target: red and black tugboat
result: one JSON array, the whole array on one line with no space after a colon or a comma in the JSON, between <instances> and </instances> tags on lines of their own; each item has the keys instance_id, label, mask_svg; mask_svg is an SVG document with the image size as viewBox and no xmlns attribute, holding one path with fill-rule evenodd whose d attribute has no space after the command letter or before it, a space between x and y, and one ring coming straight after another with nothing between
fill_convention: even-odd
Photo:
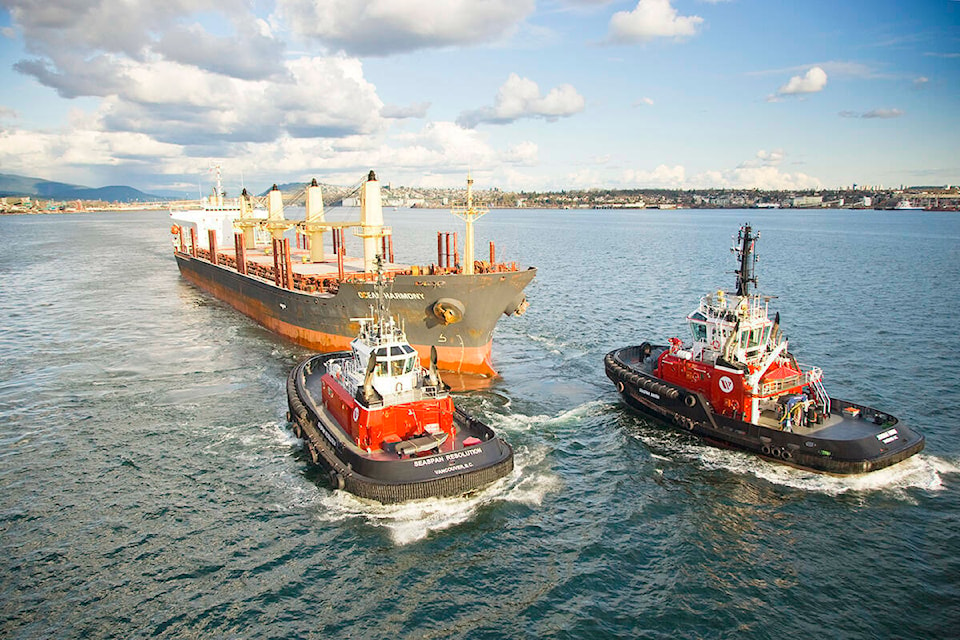
<instances>
[{"instance_id":1,"label":"red and black tugboat","mask_svg":"<svg viewBox=\"0 0 960 640\"><path fill-rule=\"evenodd\" d=\"M420 366L416 350L408 343L402 326L385 312L382 277L378 283L377 307L368 318L353 319L361 324L359 334L351 343L351 350L314 356L297 365L287 379L288 404L295 434L302 439L313 462L327 469L332 486L381 503L394 503L406 500L464 495L487 485L513 471L513 449L484 424L456 408L438 372L436 349L432 350L429 370Z\"/></svg>"},{"instance_id":2,"label":"red and black tugboat","mask_svg":"<svg viewBox=\"0 0 960 640\"><path fill-rule=\"evenodd\" d=\"M688 343L673 337L664 345L643 344L610 351L605 358L605 370L628 405L718 445L741 449L804 469L841 475L866 473L895 464L923 450L925 438L884 411L842 400L831 399L822 385L822 369L801 365L788 350L788 341L781 332L778 313L772 321L768 314L769 297L750 292L758 284L754 272L756 235L748 224L741 228L733 250L739 259L735 294L718 291L702 297L698 308L687 317L693 338Z\"/></svg>"}]
</instances>

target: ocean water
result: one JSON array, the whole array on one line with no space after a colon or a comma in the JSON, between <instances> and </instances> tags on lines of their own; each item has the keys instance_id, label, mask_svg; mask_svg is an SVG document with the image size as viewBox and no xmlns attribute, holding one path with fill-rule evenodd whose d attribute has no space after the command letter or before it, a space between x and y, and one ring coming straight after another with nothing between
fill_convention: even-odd
<instances>
[{"instance_id":1,"label":"ocean water","mask_svg":"<svg viewBox=\"0 0 960 640\"><path fill-rule=\"evenodd\" d=\"M495 335L494 360L502 376L484 388L459 393L456 402L496 428L516 449L516 472L473 497L381 506L330 490L308 462L285 420L284 377L306 351L273 335L179 278L164 212L0 217L0 597L0 638L953 638L960 627L960 343L960 215L942 213L854 211L493 211L477 224L478 255L495 239L499 259L538 266L526 316L502 319ZM684 334L683 318L705 292L734 286L730 236L747 220L760 231L758 275L800 361L821 366L831 395L878 406L920 430L928 437L925 452L893 468L856 478L822 477L706 445L628 412L603 374L602 356L612 348ZM437 230L462 230L460 222L442 211L387 211L398 261L434 262Z\"/></svg>"}]
</instances>

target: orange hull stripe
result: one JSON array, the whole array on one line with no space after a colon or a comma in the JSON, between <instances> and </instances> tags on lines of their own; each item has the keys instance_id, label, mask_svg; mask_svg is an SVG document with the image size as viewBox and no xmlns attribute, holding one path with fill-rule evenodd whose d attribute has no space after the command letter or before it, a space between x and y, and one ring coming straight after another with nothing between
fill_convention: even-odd
<instances>
[{"instance_id":1,"label":"orange hull stripe","mask_svg":"<svg viewBox=\"0 0 960 640\"><path fill-rule=\"evenodd\" d=\"M269 315L265 306L257 301L236 294L233 290L196 277L190 270L182 270L182 275L190 282L230 305L268 329L300 345L312 350L322 352L344 351L350 349L350 343L354 336L346 336L309 329L285 322ZM492 376L497 374L491 362L492 340L479 347L458 347L437 345L438 367L443 370L477 375ZM422 366L429 366L430 345L410 344L418 351Z\"/></svg>"}]
</instances>

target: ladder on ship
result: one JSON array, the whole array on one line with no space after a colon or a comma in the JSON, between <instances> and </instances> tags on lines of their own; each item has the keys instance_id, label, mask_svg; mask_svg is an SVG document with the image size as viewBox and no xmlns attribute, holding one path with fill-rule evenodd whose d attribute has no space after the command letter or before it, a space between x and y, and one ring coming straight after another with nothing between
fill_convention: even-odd
<instances>
[{"instance_id":1,"label":"ladder on ship","mask_svg":"<svg viewBox=\"0 0 960 640\"><path fill-rule=\"evenodd\" d=\"M818 402L823 408L825 416L830 416L831 406L831 400L823 386L821 381L817 379L810 384L814 391Z\"/></svg>"}]
</instances>

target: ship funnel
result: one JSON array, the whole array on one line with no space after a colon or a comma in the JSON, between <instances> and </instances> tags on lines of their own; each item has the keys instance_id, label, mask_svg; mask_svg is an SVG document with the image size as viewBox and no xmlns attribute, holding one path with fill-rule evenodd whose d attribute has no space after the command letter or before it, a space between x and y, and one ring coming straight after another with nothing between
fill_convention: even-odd
<instances>
[{"instance_id":1,"label":"ship funnel","mask_svg":"<svg viewBox=\"0 0 960 640\"><path fill-rule=\"evenodd\" d=\"M383 236L383 219L381 195L379 182L376 177L375 173L371 170L366 181L363 185L361 192L361 214L360 218L361 228L357 235L363 239L364 269L365 273L375 273L379 241Z\"/></svg>"}]
</instances>

